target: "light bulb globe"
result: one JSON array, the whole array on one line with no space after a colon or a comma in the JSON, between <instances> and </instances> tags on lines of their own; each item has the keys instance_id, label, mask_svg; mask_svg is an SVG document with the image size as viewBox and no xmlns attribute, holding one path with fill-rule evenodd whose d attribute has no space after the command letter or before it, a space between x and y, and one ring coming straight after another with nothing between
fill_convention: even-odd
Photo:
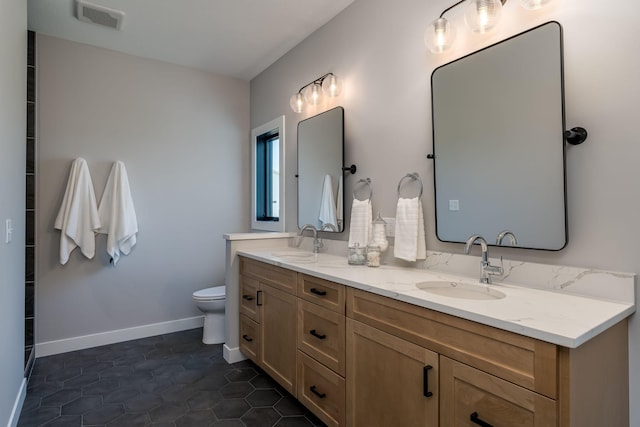
<instances>
[{"instance_id":1,"label":"light bulb globe","mask_svg":"<svg viewBox=\"0 0 640 427\"><path fill-rule=\"evenodd\" d=\"M323 79L322 84L322 90L325 95L329 97L335 97L339 96L342 90L342 84L341 80L337 78L334 74L329 74Z\"/></svg>"},{"instance_id":2,"label":"light bulb globe","mask_svg":"<svg viewBox=\"0 0 640 427\"><path fill-rule=\"evenodd\" d=\"M290 99L290 105L292 109L295 113L301 113L305 110L304 109L305 102L302 94L298 92L298 93L294 94Z\"/></svg>"},{"instance_id":3,"label":"light bulb globe","mask_svg":"<svg viewBox=\"0 0 640 427\"><path fill-rule=\"evenodd\" d=\"M322 86L318 83L314 82L306 87L303 91L303 95L306 102L310 105L317 105L321 103L322 97Z\"/></svg>"},{"instance_id":4,"label":"light bulb globe","mask_svg":"<svg viewBox=\"0 0 640 427\"><path fill-rule=\"evenodd\" d=\"M474 32L483 33L491 29L499 22L502 12L502 2L499 0L471 0L468 5L465 11L465 21L468 27Z\"/></svg>"},{"instance_id":5,"label":"light bulb globe","mask_svg":"<svg viewBox=\"0 0 640 427\"><path fill-rule=\"evenodd\" d=\"M452 25L451 22L444 18L438 18L429 25L425 31L424 36L424 41L427 48L434 53L441 53L451 48L455 40L456 32L455 26Z\"/></svg>"}]
</instances>

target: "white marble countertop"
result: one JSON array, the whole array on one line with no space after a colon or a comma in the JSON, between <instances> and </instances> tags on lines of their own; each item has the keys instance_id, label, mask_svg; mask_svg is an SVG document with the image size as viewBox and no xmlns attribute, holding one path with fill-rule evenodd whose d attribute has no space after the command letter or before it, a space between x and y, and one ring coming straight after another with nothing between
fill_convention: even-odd
<instances>
[{"instance_id":1,"label":"white marble countertop","mask_svg":"<svg viewBox=\"0 0 640 427\"><path fill-rule=\"evenodd\" d=\"M376 268L348 265L346 257L324 253L316 254L291 248L275 248L271 250L239 250L238 254L254 259L398 300L566 347L574 349L635 312L635 303L624 302L577 295L559 290L537 289L505 283L496 283L489 285L489 289L501 292L506 296L501 299L468 299L439 295L419 288L415 285L422 282L445 281L460 282L484 289L487 285L478 284L478 278L452 274L426 269L382 265ZM630 286L633 293L634 279L630 274Z\"/></svg>"}]
</instances>

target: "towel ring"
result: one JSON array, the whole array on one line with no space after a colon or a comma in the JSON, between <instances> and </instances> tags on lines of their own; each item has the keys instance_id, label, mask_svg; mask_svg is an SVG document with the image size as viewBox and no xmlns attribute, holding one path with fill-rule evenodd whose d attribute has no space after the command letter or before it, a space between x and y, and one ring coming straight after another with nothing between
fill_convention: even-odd
<instances>
[{"instance_id":1,"label":"towel ring","mask_svg":"<svg viewBox=\"0 0 640 427\"><path fill-rule=\"evenodd\" d=\"M369 191L369 194L367 198L360 200L363 201L369 199L371 199L372 195L371 179L369 178L364 178L366 179L361 179L356 182L356 187L359 183L363 183L368 187ZM353 198L359 200L356 195L356 190L354 190L353 194Z\"/></svg>"},{"instance_id":2,"label":"towel ring","mask_svg":"<svg viewBox=\"0 0 640 427\"><path fill-rule=\"evenodd\" d=\"M417 172L413 172L415 173L409 173L402 177L398 184L397 193L398 191L398 197L402 196L401 195L401 188L403 184L403 182L407 179L411 179L412 183L414 181L418 181L420 186L420 191L418 197L420 199L423 193L423 184Z\"/></svg>"}]
</instances>

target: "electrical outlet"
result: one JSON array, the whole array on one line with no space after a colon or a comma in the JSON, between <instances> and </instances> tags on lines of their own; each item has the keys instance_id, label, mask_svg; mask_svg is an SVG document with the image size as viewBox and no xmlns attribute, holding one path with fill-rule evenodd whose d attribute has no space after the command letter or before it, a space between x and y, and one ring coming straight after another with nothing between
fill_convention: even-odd
<instances>
[{"instance_id":1,"label":"electrical outlet","mask_svg":"<svg viewBox=\"0 0 640 427\"><path fill-rule=\"evenodd\" d=\"M395 230L396 218L394 217L392 218L383 218L383 219L386 223L386 233L387 237L394 237L395 235Z\"/></svg>"}]
</instances>

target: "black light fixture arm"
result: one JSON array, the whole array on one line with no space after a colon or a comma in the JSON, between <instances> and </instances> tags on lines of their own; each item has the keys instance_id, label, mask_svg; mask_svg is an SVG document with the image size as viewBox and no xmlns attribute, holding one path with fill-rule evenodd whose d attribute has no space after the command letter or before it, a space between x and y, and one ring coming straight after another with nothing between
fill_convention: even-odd
<instances>
[{"instance_id":1,"label":"black light fixture arm","mask_svg":"<svg viewBox=\"0 0 640 427\"><path fill-rule=\"evenodd\" d=\"M460 4L466 1L467 0L461 0L451 6L447 8L440 14L439 18L441 18L443 17L445 13L454 8ZM507 0L500 0L503 5L505 4Z\"/></svg>"},{"instance_id":2,"label":"black light fixture arm","mask_svg":"<svg viewBox=\"0 0 640 427\"><path fill-rule=\"evenodd\" d=\"M330 75L335 75L331 72L329 72L318 78L306 84L299 89L298 93L302 93L303 90L307 87L313 84L319 84L321 85L325 78L329 76Z\"/></svg>"}]
</instances>

